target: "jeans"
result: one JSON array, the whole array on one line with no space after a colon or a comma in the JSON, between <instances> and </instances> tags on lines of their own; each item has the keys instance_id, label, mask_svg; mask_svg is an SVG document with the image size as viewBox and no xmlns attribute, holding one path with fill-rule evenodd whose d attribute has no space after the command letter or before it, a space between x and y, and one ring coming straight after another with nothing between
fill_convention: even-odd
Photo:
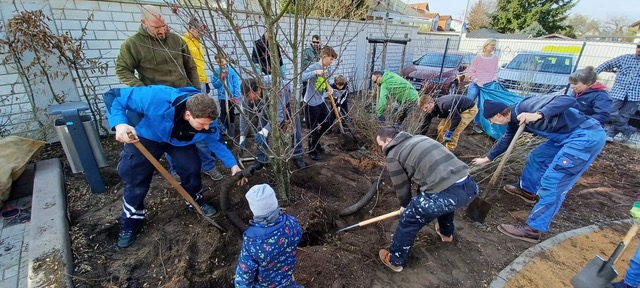
<instances>
[{"instance_id":1,"label":"jeans","mask_svg":"<svg viewBox=\"0 0 640 288\"><path fill-rule=\"evenodd\" d=\"M474 101L474 102L479 103L479 99L480 91L481 87L472 81L469 85L467 92L467 97ZM480 122L480 114L477 114L472 122L476 124ZM484 85L489 84L488 82Z\"/></svg>"},{"instance_id":2,"label":"jeans","mask_svg":"<svg viewBox=\"0 0 640 288\"><path fill-rule=\"evenodd\" d=\"M214 170L216 167L215 162L216 164L216 158L212 155L211 151L205 141L199 141L195 143L197 149L197 153L201 161L201 171L208 172ZM170 167L171 174L177 174L176 170L174 167L174 161L168 152L165 156Z\"/></svg>"},{"instance_id":3,"label":"jeans","mask_svg":"<svg viewBox=\"0 0 640 288\"><path fill-rule=\"evenodd\" d=\"M479 190L478 185L469 175L464 181L452 185L446 189L438 193L420 193L412 198L409 204L401 215L398 225L394 234L392 243L390 247L391 258L391 263L396 266L404 266L408 253L412 246L419 231L427 224L437 218L440 228L441 235L449 236L453 235L454 229L454 214L455 210L468 205L478 194Z\"/></svg>"},{"instance_id":4,"label":"jeans","mask_svg":"<svg viewBox=\"0 0 640 288\"><path fill-rule=\"evenodd\" d=\"M590 118L570 133L546 135L549 140L541 144L530 152L520 180L520 187L525 190L536 193L540 198L531 211L526 223L529 227L543 232L547 232L553 218L559 210L568 192L577 181L582 174L597 157L604 146L606 137L603 129L597 120ZM545 137L544 132L539 135Z\"/></svg>"},{"instance_id":5,"label":"jeans","mask_svg":"<svg viewBox=\"0 0 640 288\"><path fill-rule=\"evenodd\" d=\"M638 287L640 284L640 242L639 245L634 256L630 261L629 267L624 278L624 282L628 285L632 286L633 287Z\"/></svg>"},{"instance_id":6,"label":"jeans","mask_svg":"<svg viewBox=\"0 0 640 288\"><path fill-rule=\"evenodd\" d=\"M149 160L136 148L134 144L126 143L120 155L120 159L117 168L119 174L123 182L124 191L123 200L123 210L121 214L121 220L122 230L132 230L138 226L143 220L145 216L144 205L144 200L148 192L155 168ZM181 185L187 192L198 204L202 204L203 199L200 169L200 161L195 145L179 146L174 146L165 142L156 142L140 137L139 140L155 159L159 159L164 153L170 155L175 159L174 163L177 173L181 179Z\"/></svg>"},{"instance_id":7,"label":"jeans","mask_svg":"<svg viewBox=\"0 0 640 288\"><path fill-rule=\"evenodd\" d=\"M610 120L610 126L607 132L607 136L611 137L615 137L619 132L626 136L630 135L636 132L636 128L629 125L628 124L630 117L635 113L638 108L640 101L629 101L625 97L625 100L612 99L612 104Z\"/></svg>"}]
</instances>

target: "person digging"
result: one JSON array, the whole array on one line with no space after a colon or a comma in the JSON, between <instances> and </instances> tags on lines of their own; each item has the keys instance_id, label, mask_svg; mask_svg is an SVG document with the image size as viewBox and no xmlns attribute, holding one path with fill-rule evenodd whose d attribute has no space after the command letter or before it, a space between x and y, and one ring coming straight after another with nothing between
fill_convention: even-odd
<instances>
[{"instance_id":1,"label":"person digging","mask_svg":"<svg viewBox=\"0 0 640 288\"><path fill-rule=\"evenodd\" d=\"M546 138L547 141L534 148L529 154L518 185L505 185L504 191L520 198L528 203L535 204L524 225L500 224L498 230L509 237L533 243L539 243L542 234L547 232L553 218L559 210L566 195L582 174L595 159L605 145L606 133L597 120L585 116L572 107L576 104L575 98L565 95L561 96L551 96L529 97L509 106L501 102L486 99L483 104L483 115L492 124L507 125L506 131L486 157L473 159L471 164L482 165L491 161L504 152L513 138L520 123L526 123L525 131Z\"/></svg>"},{"instance_id":2,"label":"person digging","mask_svg":"<svg viewBox=\"0 0 640 288\"><path fill-rule=\"evenodd\" d=\"M444 146L431 138L421 135L414 135L399 130L392 126L382 127L377 133L376 140L386 157L386 163L393 186L401 206L400 211L400 218L389 249L383 249L379 251L379 257L383 264L396 272L402 272L408 253L412 246L419 230L436 218L435 229L443 242L452 242L454 229L454 211L468 205L478 195L479 189L473 178L469 175L468 166L457 158ZM412 197L411 188L411 182L418 184L417 195Z\"/></svg>"}]
</instances>

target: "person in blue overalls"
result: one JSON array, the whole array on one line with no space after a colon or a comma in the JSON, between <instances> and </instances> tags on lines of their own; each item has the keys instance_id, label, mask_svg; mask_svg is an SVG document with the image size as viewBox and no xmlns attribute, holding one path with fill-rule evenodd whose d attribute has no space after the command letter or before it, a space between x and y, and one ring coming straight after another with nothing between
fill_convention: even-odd
<instances>
[{"instance_id":1,"label":"person in blue overalls","mask_svg":"<svg viewBox=\"0 0 640 288\"><path fill-rule=\"evenodd\" d=\"M507 125L506 132L485 158L474 158L471 164L480 165L490 162L505 151L513 138L520 123L526 123L524 131L549 139L530 152L518 185L507 185L503 188L507 193L517 196L529 203L535 204L524 225L501 224L497 227L499 231L510 237L538 244L543 233L547 232L554 216L558 212L567 193L604 147L606 135L604 130L598 121L582 114L572 107L576 105L576 101L573 97L562 95L563 96L529 97L509 106L501 102L490 100L484 100L484 117L493 124Z\"/></svg>"}]
</instances>

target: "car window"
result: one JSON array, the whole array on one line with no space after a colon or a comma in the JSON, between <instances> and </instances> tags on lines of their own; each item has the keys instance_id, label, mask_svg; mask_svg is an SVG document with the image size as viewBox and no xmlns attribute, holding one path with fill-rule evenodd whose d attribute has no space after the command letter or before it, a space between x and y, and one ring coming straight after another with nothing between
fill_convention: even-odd
<instances>
[{"instance_id":1,"label":"car window","mask_svg":"<svg viewBox=\"0 0 640 288\"><path fill-rule=\"evenodd\" d=\"M470 65L471 62L475 56L476 55L470 54L465 54L463 58L463 65Z\"/></svg>"},{"instance_id":2,"label":"car window","mask_svg":"<svg viewBox=\"0 0 640 288\"><path fill-rule=\"evenodd\" d=\"M443 58L443 54L428 53L421 58L415 63L420 66L439 67L442 65ZM444 68L453 68L457 67L462 57L463 56L457 55L447 55L444 62Z\"/></svg>"},{"instance_id":3,"label":"car window","mask_svg":"<svg viewBox=\"0 0 640 288\"><path fill-rule=\"evenodd\" d=\"M570 74L572 69L572 58L568 56L556 55L521 54L519 54L505 67L508 69L516 70L535 71L559 74Z\"/></svg>"}]
</instances>

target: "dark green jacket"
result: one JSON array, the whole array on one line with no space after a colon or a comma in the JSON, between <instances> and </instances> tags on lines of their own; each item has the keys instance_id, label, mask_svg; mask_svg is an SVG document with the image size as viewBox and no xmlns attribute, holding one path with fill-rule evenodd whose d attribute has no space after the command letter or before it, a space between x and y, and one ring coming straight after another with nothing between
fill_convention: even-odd
<instances>
[{"instance_id":1,"label":"dark green jacket","mask_svg":"<svg viewBox=\"0 0 640 288\"><path fill-rule=\"evenodd\" d=\"M453 185L456 181L460 180L469 175L468 166L457 158L447 149L443 145L428 137L420 135L415 135L405 132L399 132L390 143L386 145L383 151L386 156L386 162L388 171L396 194L402 207L406 207L410 202L412 196L411 191L411 182L416 183L422 193L438 193Z\"/></svg>"},{"instance_id":2,"label":"dark green jacket","mask_svg":"<svg viewBox=\"0 0 640 288\"><path fill-rule=\"evenodd\" d=\"M120 81L129 86L167 85L176 88L186 87L190 86L200 89L200 83L196 65L187 46L178 34L168 33L164 39L160 40L152 36L141 26L137 33L125 40L120 49L120 52L116 60L116 66L115 71L117 76ZM136 70L138 73L138 79L134 73Z\"/></svg>"},{"instance_id":3,"label":"dark green jacket","mask_svg":"<svg viewBox=\"0 0 640 288\"><path fill-rule=\"evenodd\" d=\"M313 63L318 62L320 58L320 53L319 55L320 50L314 50L313 47L308 47L304 49L303 54L303 64L302 71L303 71Z\"/></svg>"}]
</instances>

